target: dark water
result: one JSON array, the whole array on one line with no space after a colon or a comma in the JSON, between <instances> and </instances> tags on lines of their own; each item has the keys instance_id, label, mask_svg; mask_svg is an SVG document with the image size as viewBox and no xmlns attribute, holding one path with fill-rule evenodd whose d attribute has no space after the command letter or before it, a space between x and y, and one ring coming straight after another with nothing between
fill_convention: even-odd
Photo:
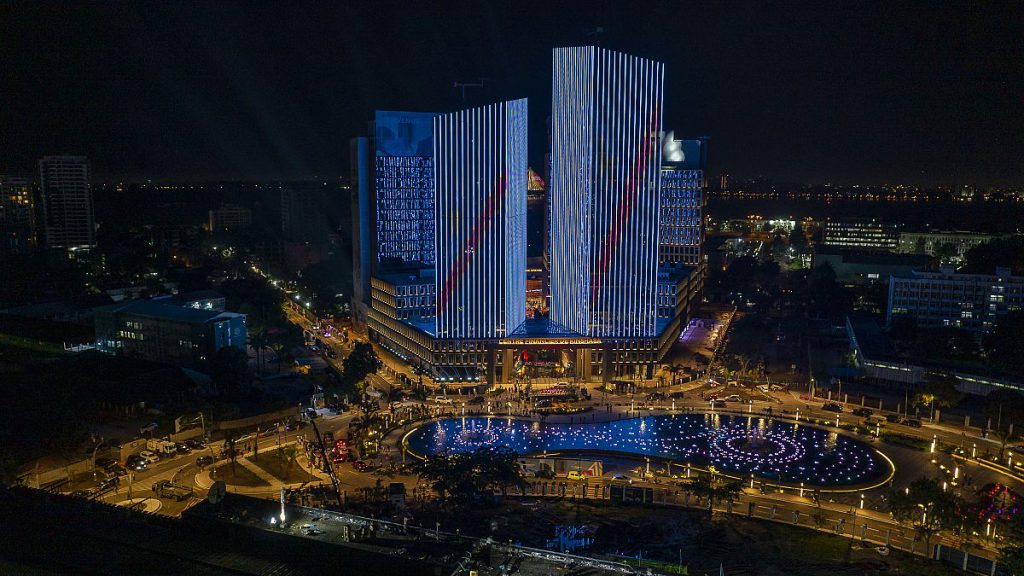
<instances>
[{"instance_id":1,"label":"dark water","mask_svg":"<svg viewBox=\"0 0 1024 576\"><path fill-rule=\"evenodd\" d=\"M884 477L891 469L871 446L849 437L817 428L768 420L756 417L724 416L709 414L685 414L672 416L665 415L589 424L544 423L504 418L454 418L426 424L409 436L409 447L419 454L436 454L444 451L467 452L482 446L507 446L521 454L582 450L597 450L644 456L656 456L703 467L708 465L744 476L751 474L792 483L804 482L810 485L833 486L862 484Z\"/></svg>"},{"instance_id":2,"label":"dark water","mask_svg":"<svg viewBox=\"0 0 1024 576\"><path fill-rule=\"evenodd\" d=\"M744 218L752 214L762 215L765 219L810 217L817 219L844 217L873 217L898 222L910 229L929 227L944 230L972 230L986 232L1009 233L1017 231L1024 221L1024 203L989 202L954 203L949 201L929 202L865 202L843 201L829 202L806 200L772 199L710 199L706 210L715 220Z\"/></svg>"}]
</instances>

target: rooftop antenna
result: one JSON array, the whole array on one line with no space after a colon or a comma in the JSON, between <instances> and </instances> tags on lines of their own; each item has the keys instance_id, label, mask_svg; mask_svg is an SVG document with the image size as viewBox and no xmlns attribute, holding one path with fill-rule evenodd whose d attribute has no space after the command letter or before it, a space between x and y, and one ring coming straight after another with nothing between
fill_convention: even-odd
<instances>
[{"instance_id":1,"label":"rooftop antenna","mask_svg":"<svg viewBox=\"0 0 1024 576\"><path fill-rule=\"evenodd\" d=\"M461 97L463 101L465 101L466 91L466 87L475 88L483 88L487 79L485 78L480 78L475 82L464 82L454 81L454 87L461 90Z\"/></svg>"}]
</instances>

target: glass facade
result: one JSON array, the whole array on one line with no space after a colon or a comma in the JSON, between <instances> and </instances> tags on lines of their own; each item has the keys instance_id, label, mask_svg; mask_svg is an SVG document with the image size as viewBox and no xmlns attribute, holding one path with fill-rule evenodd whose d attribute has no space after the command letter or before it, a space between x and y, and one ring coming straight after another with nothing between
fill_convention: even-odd
<instances>
[{"instance_id":1,"label":"glass facade","mask_svg":"<svg viewBox=\"0 0 1024 576\"><path fill-rule=\"evenodd\" d=\"M375 118L375 141L374 186L376 197L377 262L417 262L430 265L434 263L434 198L432 132L433 113L427 113L377 111Z\"/></svg>"},{"instance_id":2,"label":"glass facade","mask_svg":"<svg viewBox=\"0 0 1024 576\"><path fill-rule=\"evenodd\" d=\"M525 321L527 170L527 100L521 99L440 115L434 119L434 180L436 188L436 336L440 339L505 337Z\"/></svg>"},{"instance_id":3,"label":"glass facade","mask_svg":"<svg viewBox=\"0 0 1024 576\"><path fill-rule=\"evenodd\" d=\"M586 336L621 337L655 336L656 332L656 285L657 277L662 113L664 68L662 63L594 47L575 47L554 49L553 64L550 199L550 257L551 317L553 321Z\"/></svg>"}]
</instances>

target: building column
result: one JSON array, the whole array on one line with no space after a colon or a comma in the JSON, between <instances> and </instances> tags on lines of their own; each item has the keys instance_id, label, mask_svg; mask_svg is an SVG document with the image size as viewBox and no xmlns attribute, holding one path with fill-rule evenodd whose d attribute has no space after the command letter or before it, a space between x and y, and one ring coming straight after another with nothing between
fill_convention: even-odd
<instances>
[{"instance_id":1,"label":"building column","mask_svg":"<svg viewBox=\"0 0 1024 576\"><path fill-rule=\"evenodd\" d=\"M488 388L494 387L495 382L496 360L496 350L490 347L487 351L487 366L486 375Z\"/></svg>"},{"instance_id":2,"label":"building column","mask_svg":"<svg viewBox=\"0 0 1024 576\"><path fill-rule=\"evenodd\" d=\"M610 357L611 353L611 346L607 343L602 345L602 383L606 386L610 383L611 377L610 375L611 367Z\"/></svg>"},{"instance_id":3,"label":"building column","mask_svg":"<svg viewBox=\"0 0 1024 576\"><path fill-rule=\"evenodd\" d=\"M503 351L503 362L501 383L507 383L511 381L513 376L512 372L514 368L514 349L507 349Z\"/></svg>"},{"instance_id":4,"label":"building column","mask_svg":"<svg viewBox=\"0 0 1024 576\"><path fill-rule=\"evenodd\" d=\"M592 367L591 348L578 348L576 351L576 360L575 360L577 372L580 379L585 382L589 382L592 376Z\"/></svg>"}]
</instances>

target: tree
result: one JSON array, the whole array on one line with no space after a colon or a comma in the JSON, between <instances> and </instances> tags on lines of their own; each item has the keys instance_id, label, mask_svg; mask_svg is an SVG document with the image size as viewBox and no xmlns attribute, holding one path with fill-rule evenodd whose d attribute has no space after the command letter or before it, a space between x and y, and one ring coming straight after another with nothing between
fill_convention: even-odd
<instances>
[{"instance_id":1,"label":"tree","mask_svg":"<svg viewBox=\"0 0 1024 576\"><path fill-rule=\"evenodd\" d=\"M232 395L238 392L244 384L248 383L249 374L248 365L248 356L246 352L233 346L225 346L217 351L209 362L209 368L211 377L222 394Z\"/></svg>"},{"instance_id":2,"label":"tree","mask_svg":"<svg viewBox=\"0 0 1024 576\"><path fill-rule=\"evenodd\" d=\"M365 379L368 375L376 372L384 365L376 354L371 344L366 342L361 342L356 344L351 353L345 360L343 364L343 373L342 377L343 383L352 386Z\"/></svg>"},{"instance_id":3,"label":"tree","mask_svg":"<svg viewBox=\"0 0 1024 576\"><path fill-rule=\"evenodd\" d=\"M282 459L285 461L286 469L290 471L296 463L299 452L297 446L292 444L282 447L281 452Z\"/></svg>"},{"instance_id":4,"label":"tree","mask_svg":"<svg viewBox=\"0 0 1024 576\"><path fill-rule=\"evenodd\" d=\"M956 379L951 373L943 371L930 371L925 374L925 381L918 386L917 403L928 407L933 411L935 406L950 407L956 404L961 399L962 395L956 388Z\"/></svg>"},{"instance_id":5,"label":"tree","mask_svg":"<svg viewBox=\"0 0 1024 576\"><path fill-rule=\"evenodd\" d=\"M1024 426L1024 411L1024 398L1017 392L1006 389L992 391L986 398L985 413L995 431L1008 431L1009 423L1018 423L1018 426Z\"/></svg>"},{"instance_id":6,"label":"tree","mask_svg":"<svg viewBox=\"0 0 1024 576\"><path fill-rule=\"evenodd\" d=\"M235 474L236 460L238 455L238 451L236 447L237 439L237 434L233 431L228 431L225 436L223 452L230 460L232 467L232 474Z\"/></svg>"},{"instance_id":7,"label":"tree","mask_svg":"<svg viewBox=\"0 0 1024 576\"><path fill-rule=\"evenodd\" d=\"M802 222L797 221L789 236L789 241L791 246L798 255L806 252L807 242Z\"/></svg>"},{"instance_id":8,"label":"tree","mask_svg":"<svg viewBox=\"0 0 1024 576\"><path fill-rule=\"evenodd\" d=\"M717 474L712 470L709 475L699 475L685 482L686 489L700 498L707 498L708 502L707 510L709 517L713 515L713 505L724 500L733 502L742 492L742 482L725 478Z\"/></svg>"},{"instance_id":9,"label":"tree","mask_svg":"<svg viewBox=\"0 0 1024 576\"><path fill-rule=\"evenodd\" d=\"M472 452L460 453L445 452L430 456L416 464L416 470L421 479L428 481L443 503L453 503L458 506L486 498L498 489L505 495L509 487L525 488L526 484L519 467L517 454L506 446L482 446Z\"/></svg>"},{"instance_id":10,"label":"tree","mask_svg":"<svg viewBox=\"0 0 1024 576\"><path fill-rule=\"evenodd\" d=\"M992 274L997 267L1009 267L1014 274L1024 274L1024 234L1009 237L994 239L988 242L980 244L970 249L965 255L965 265L963 271L967 273Z\"/></svg>"},{"instance_id":11,"label":"tree","mask_svg":"<svg viewBox=\"0 0 1024 576\"><path fill-rule=\"evenodd\" d=\"M266 327L261 327L257 329L249 331L249 344L255 350L258 371L262 373L264 366L264 360L263 352L269 341L267 333Z\"/></svg>"},{"instance_id":12,"label":"tree","mask_svg":"<svg viewBox=\"0 0 1024 576\"><path fill-rule=\"evenodd\" d=\"M890 498L890 510L894 518L901 523L911 523L920 538L925 540L926 549L930 549L931 538L943 530L958 530L963 523L965 505L961 498L943 489L938 481L930 478L922 478L911 483L906 490L893 492Z\"/></svg>"},{"instance_id":13,"label":"tree","mask_svg":"<svg viewBox=\"0 0 1024 576\"><path fill-rule=\"evenodd\" d=\"M985 338L984 345L992 361L1004 370L1019 375L1024 375L1024 339L1019 336L1024 333L1024 311L1014 311L1002 317L996 324L995 328L990 335Z\"/></svg>"}]
</instances>

